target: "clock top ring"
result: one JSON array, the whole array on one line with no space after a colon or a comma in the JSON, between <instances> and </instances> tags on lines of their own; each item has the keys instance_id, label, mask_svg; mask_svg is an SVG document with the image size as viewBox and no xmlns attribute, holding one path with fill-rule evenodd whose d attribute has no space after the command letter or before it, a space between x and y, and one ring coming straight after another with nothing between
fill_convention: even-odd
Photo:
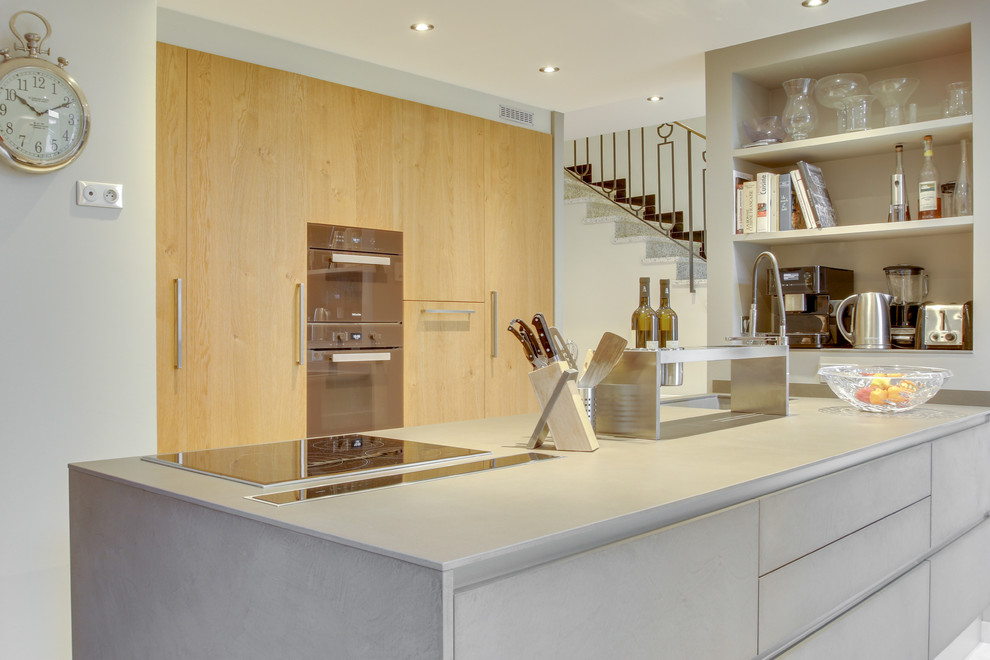
<instances>
[{"instance_id":1,"label":"clock top ring","mask_svg":"<svg viewBox=\"0 0 990 660\"><path fill-rule=\"evenodd\" d=\"M13 48L28 54L11 59L7 48L0 50L0 138L0 160L21 171L33 173L45 173L65 167L79 156L87 141L91 123L88 103L80 87L64 70L69 61L59 56L57 66L40 57L51 53L50 49L42 50L40 45L52 34L51 26L42 15L30 11L14 13L10 21L10 28L18 42ZM15 25L16 19L23 14L30 14L41 20L47 30L44 36L31 32L19 33Z\"/></svg>"}]
</instances>

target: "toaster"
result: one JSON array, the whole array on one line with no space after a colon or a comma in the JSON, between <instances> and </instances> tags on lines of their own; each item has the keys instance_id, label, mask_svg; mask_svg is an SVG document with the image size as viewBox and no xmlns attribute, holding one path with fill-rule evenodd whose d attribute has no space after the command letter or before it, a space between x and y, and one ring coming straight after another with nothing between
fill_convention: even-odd
<instances>
[{"instance_id":1,"label":"toaster","mask_svg":"<svg viewBox=\"0 0 990 660\"><path fill-rule=\"evenodd\" d=\"M919 330L917 339L919 348L926 349L972 349L972 300L964 304L925 304L919 314Z\"/></svg>"}]
</instances>

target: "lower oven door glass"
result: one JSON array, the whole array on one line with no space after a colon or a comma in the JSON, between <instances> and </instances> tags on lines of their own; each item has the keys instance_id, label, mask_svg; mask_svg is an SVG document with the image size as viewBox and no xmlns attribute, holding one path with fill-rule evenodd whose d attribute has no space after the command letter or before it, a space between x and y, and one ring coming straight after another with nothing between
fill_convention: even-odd
<instances>
[{"instance_id":1,"label":"lower oven door glass","mask_svg":"<svg viewBox=\"0 0 990 660\"><path fill-rule=\"evenodd\" d=\"M336 435L399 427L403 426L403 354L400 348L374 350L310 350L307 374L307 436Z\"/></svg>"}]
</instances>

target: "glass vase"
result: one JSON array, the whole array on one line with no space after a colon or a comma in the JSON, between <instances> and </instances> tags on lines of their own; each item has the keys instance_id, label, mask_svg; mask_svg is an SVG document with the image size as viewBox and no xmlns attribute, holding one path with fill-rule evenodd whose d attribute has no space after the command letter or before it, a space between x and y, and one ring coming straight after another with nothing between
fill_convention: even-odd
<instances>
[{"instance_id":1,"label":"glass vase","mask_svg":"<svg viewBox=\"0 0 990 660\"><path fill-rule=\"evenodd\" d=\"M810 96L815 84L815 80L810 78L798 78L783 82L783 87L787 96L787 100L782 117L782 122L785 130L792 140L800 140L808 138L815 127L817 120L815 105Z\"/></svg>"}]
</instances>

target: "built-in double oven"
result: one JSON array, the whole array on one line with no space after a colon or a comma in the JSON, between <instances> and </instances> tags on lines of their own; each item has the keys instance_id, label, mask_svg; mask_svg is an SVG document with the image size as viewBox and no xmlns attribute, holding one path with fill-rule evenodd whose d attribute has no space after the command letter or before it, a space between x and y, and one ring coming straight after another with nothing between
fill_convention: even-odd
<instances>
[{"instance_id":1,"label":"built-in double oven","mask_svg":"<svg viewBox=\"0 0 990 660\"><path fill-rule=\"evenodd\" d=\"M337 435L403 426L402 232L316 224L308 227L307 337L307 436Z\"/></svg>"}]
</instances>

